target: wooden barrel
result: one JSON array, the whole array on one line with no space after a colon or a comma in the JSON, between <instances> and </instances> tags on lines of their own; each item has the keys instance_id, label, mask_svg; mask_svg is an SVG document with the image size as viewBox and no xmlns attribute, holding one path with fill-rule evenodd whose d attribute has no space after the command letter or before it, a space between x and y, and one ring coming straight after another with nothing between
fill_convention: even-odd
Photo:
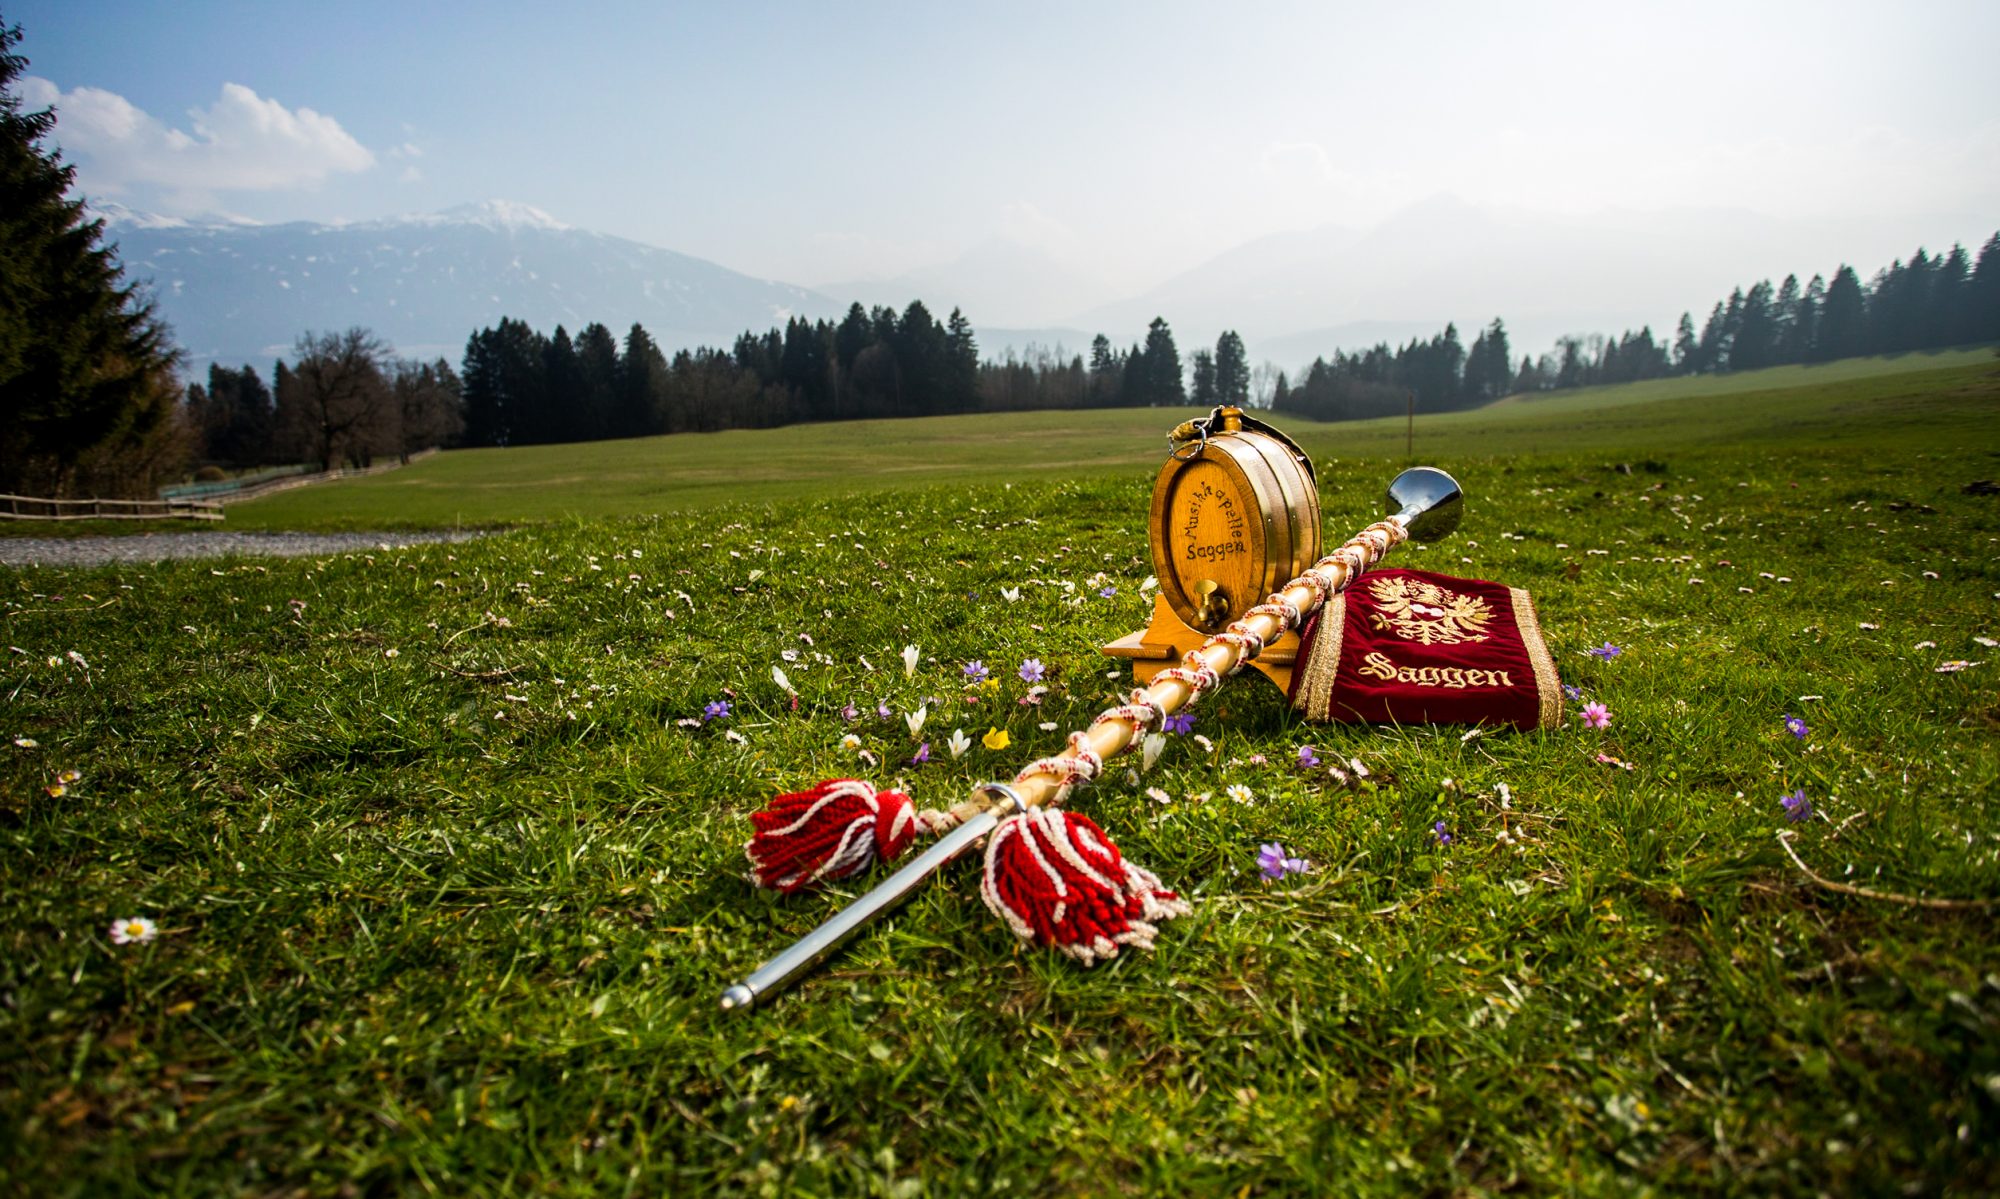
<instances>
[{"instance_id":1,"label":"wooden barrel","mask_svg":"<svg viewBox=\"0 0 2000 1199\"><path fill-rule=\"evenodd\" d=\"M1191 629L1216 632L1314 563L1320 554L1320 512L1312 465L1301 449L1282 433L1226 405L1205 418L1179 426L1170 436L1175 446L1154 484L1149 522L1152 559L1164 600Z\"/></svg>"}]
</instances>

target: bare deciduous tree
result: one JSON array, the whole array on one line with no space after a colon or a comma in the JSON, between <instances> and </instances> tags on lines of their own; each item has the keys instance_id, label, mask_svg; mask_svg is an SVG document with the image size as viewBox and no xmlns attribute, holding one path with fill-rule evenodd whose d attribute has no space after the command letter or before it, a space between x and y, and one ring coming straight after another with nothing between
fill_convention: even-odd
<instances>
[{"instance_id":1,"label":"bare deciduous tree","mask_svg":"<svg viewBox=\"0 0 2000 1199\"><path fill-rule=\"evenodd\" d=\"M390 352L388 346L370 331L356 326L342 333L302 334L295 345L296 364L281 379L279 403L287 439L307 461L316 461L324 471L343 463L359 467L368 466L374 454L401 451L400 414L386 373Z\"/></svg>"}]
</instances>

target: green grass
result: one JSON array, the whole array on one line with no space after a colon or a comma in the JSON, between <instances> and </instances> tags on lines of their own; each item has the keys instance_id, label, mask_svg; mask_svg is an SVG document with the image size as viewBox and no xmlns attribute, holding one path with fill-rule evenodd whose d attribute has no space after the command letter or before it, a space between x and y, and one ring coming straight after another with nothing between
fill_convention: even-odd
<instances>
[{"instance_id":1,"label":"green grass","mask_svg":"<svg viewBox=\"0 0 2000 1199\"><path fill-rule=\"evenodd\" d=\"M2000 1176L2000 946L1992 912L1930 910L1827 892L1784 857L1778 833L1820 874L1915 897L2000 898L2000 503L1960 489L2000 473L1990 365L1591 411L1438 419L1419 453L1456 472L1469 492L1460 534L1396 561L1530 588L1565 679L1611 707L1611 727L1461 739L1459 730L1303 726L1247 671L1135 787L1116 774L1075 800L1133 858L1190 895L1154 952L1083 969L1023 946L979 902L972 863L959 864L778 1002L747 1017L724 1017L719 990L829 914L835 896L774 899L740 880L747 815L769 795L825 776L901 777L921 805L955 801L976 780L1010 774L1113 696L1095 646L1140 625L1144 516L1163 414L1129 414L1129 460L1019 475L966 470L998 454L1089 460L1015 421L883 428L929 439L910 479L845 489L841 452L869 446L868 428L660 440L590 470L581 451L509 451L487 461L525 464L476 519L556 517L546 463L572 453L588 513L483 541L318 559L21 571L6 575L0 745L0 1182L23 1194L1986 1193ZM1303 431L1319 459L1330 537L1372 518L1401 430ZM461 454L342 490L433 520L425 470L509 481ZM1291 765L1310 743L1323 759L1361 758L1371 785L1353 792ZM901 766L915 745L899 714L927 701L940 762ZM952 762L944 736L1007 727L1015 745ZM1041 708L1023 707L1012 669L1038 656L1055 672ZM1258 844L1278 840L1317 869L1264 882ZM116 916L150 916L166 931L149 945L113 947ZM968 692L960 668L981 658L1008 682ZM650 453L661 515L632 511ZM1777 800L1803 788L1818 816L1791 826ZM733 697L728 722L683 728L711 699ZM889 766L868 771L840 746L849 731ZM44 791L65 768L83 777L64 796Z\"/></svg>"}]
</instances>

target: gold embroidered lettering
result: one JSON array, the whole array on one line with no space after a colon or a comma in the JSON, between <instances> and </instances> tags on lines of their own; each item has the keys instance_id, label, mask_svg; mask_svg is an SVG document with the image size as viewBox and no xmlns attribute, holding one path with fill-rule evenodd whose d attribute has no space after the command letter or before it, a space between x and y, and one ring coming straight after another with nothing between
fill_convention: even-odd
<instances>
[{"instance_id":1,"label":"gold embroidered lettering","mask_svg":"<svg viewBox=\"0 0 2000 1199\"><path fill-rule=\"evenodd\" d=\"M1460 689L1487 687L1512 687L1511 677L1507 671L1443 667L1414 667L1399 665L1381 652L1372 652L1366 655L1358 671L1362 676L1427 688Z\"/></svg>"}]
</instances>

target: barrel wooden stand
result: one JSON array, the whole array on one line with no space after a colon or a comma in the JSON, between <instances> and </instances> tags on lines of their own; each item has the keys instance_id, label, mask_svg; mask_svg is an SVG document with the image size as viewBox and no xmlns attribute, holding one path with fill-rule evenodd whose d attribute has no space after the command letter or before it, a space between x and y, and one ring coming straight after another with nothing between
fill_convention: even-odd
<instances>
[{"instance_id":1,"label":"barrel wooden stand","mask_svg":"<svg viewBox=\"0 0 2000 1199\"><path fill-rule=\"evenodd\" d=\"M1101 653L1108 657L1131 660L1135 682L1142 685L1150 682L1160 671L1179 664L1185 654L1199 648L1209 636L1189 627L1174 612L1163 596L1156 595L1151 623L1144 629L1129 634L1101 647ZM1300 642L1297 632L1287 632L1267 646L1249 665L1269 679L1288 696Z\"/></svg>"}]
</instances>

